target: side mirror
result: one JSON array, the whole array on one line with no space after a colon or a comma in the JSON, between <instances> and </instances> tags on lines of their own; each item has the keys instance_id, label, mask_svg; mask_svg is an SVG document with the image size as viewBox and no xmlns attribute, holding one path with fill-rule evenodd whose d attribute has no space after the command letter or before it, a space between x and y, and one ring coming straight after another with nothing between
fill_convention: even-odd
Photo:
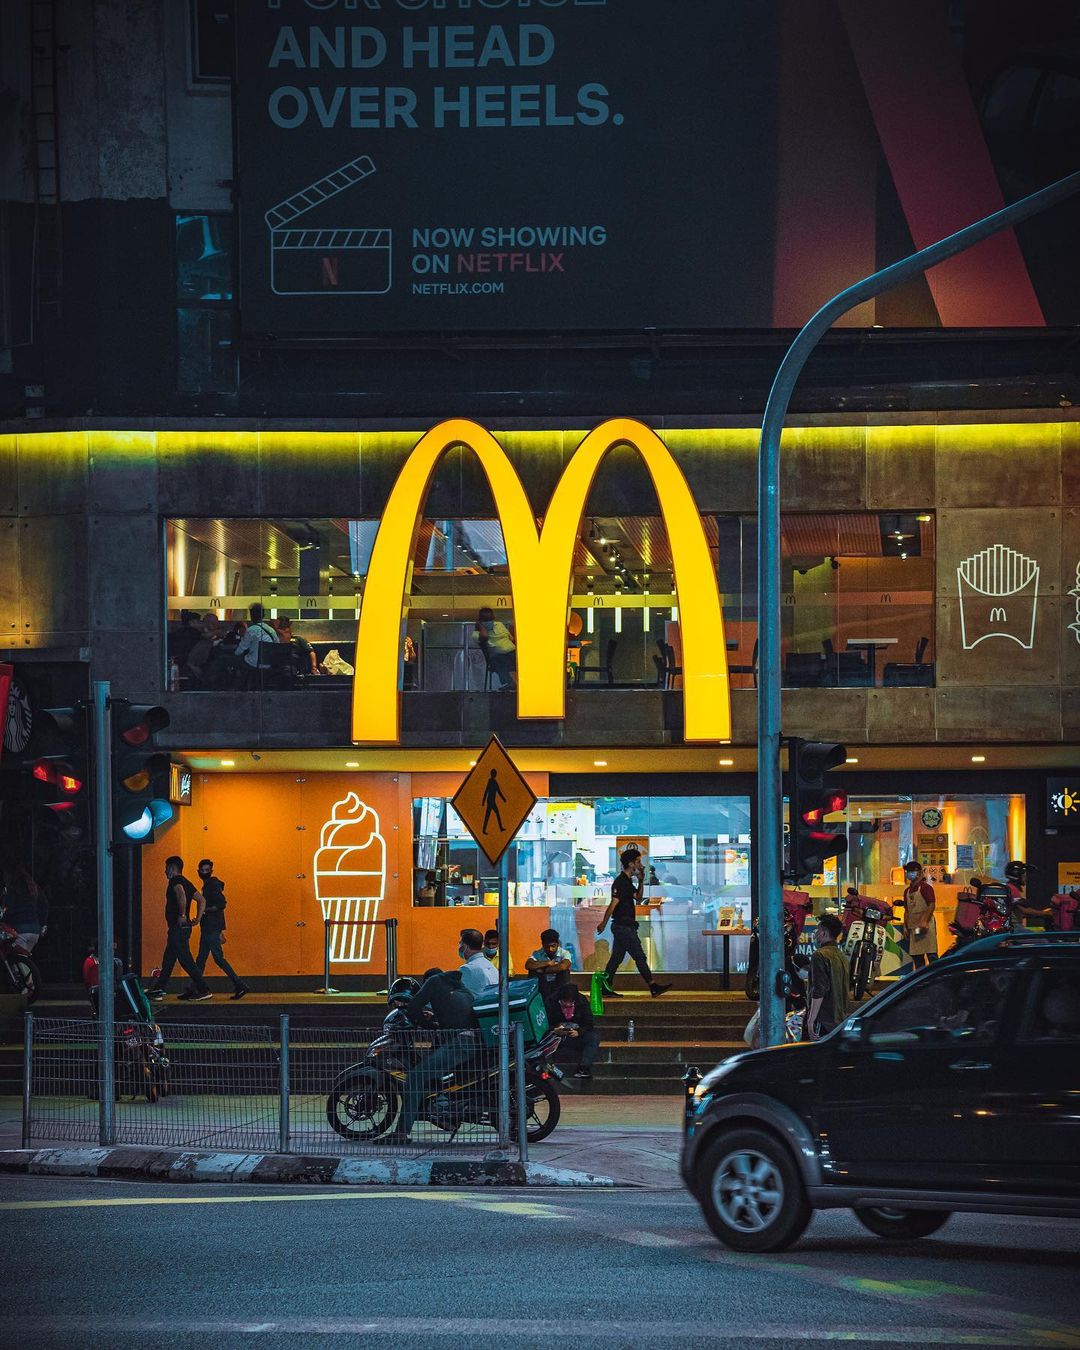
<instances>
[{"instance_id":1,"label":"side mirror","mask_svg":"<svg viewBox=\"0 0 1080 1350\"><path fill-rule=\"evenodd\" d=\"M863 1044L866 1039L867 1031L864 1023L857 1017L852 1017L842 1026L839 1039L845 1047L850 1048Z\"/></svg>"}]
</instances>

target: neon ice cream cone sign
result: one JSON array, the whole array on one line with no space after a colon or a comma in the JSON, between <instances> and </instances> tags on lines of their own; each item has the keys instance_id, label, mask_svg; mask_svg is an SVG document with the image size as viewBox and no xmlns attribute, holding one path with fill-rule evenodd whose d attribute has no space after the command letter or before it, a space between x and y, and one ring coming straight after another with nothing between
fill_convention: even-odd
<instances>
[{"instance_id":1,"label":"neon ice cream cone sign","mask_svg":"<svg viewBox=\"0 0 1080 1350\"><path fill-rule=\"evenodd\" d=\"M331 927L330 956L333 962L362 964L370 961L378 912L385 893L386 867L386 848L377 813L360 799L357 793L351 792L333 805L331 818L322 825L319 847L314 858L315 891L322 909L323 918L350 925Z\"/></svg>"}]
</instances>

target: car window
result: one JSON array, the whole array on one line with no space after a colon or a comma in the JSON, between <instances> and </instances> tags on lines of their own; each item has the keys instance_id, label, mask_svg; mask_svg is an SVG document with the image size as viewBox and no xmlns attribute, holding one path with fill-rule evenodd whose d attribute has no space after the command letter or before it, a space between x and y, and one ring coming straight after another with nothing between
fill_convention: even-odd
<instances>
[{"instance_id":1,"label":"car window","mask_svg":"<svg viewBox=\"0 0 1080 1350\"><path fill-rule=\"evenodd\" d=\"M1009 971L984 967L930 974L875 1013L866 1012L866 1033L872 1043L897 1042L943 1039L945 1033L968 1044L989 1044L996 1039L1013 976Z\"/></svg>"},{"instance_id":2,"label":"car window","mask_svg":"<svg viewBox=\"0 0 1080 1350\"><path fill-rule=\"evenodd\" d=\"M1034 977L1018 1033L1018 1042L1029 1043L1072 1045L1080 1044L1080 970L1043 970Z\"/></svg>"}]
</instances>

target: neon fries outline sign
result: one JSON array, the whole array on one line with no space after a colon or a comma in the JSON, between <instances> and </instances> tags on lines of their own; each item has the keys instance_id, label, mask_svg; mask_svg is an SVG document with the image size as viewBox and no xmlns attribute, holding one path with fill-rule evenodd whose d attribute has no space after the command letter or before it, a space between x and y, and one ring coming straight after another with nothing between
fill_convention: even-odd
<instances>
[{"instance_id":1,"label":"neon fries outline sign","mask_svg":"<svg viewBox=\"0 0 1080 1350\"><path fill-rule=\"evenodd\" d=\"M685 741L693 742L727 741L731 735L730 697L721 597L703 525L686 479L664 442L646 425L630 419L611 419L588 433L572 455L554 491L540 530L518 473L497 441L483 426L465 419L450 419L423 435L401 470L386 505L372 552L357 630L357 673L352 688L352 740L357 743L394 744L400 740L400 654L408 573L430 480L443 454L459 444L474 450L486 475L504 535L518 647L518 718L561 720L565 715L565 633L573 570L573 554L591 486L604 456L618 444L636 448L650 474L670 541L682 631Z\"/></svg>"}]
</instances>

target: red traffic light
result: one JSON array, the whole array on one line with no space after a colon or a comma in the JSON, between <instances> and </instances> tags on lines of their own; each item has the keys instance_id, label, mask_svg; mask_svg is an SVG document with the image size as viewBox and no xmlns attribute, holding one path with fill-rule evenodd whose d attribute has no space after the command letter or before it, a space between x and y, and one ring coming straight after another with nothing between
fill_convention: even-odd
<instances>
[{"instance_id":1,"label":"red traffic light","mask_svg":"<svg viewBox=\"0 0 1080 1350\"><path fill-rule=\"evenodd\" d=\"M828 789L825 794L824 814L829 815L845 811L848 803L848 796L846 792L833 789Z\"/></svg>"},{"instance_id":2,"label":"red traffic light","mask_svg":"<svg viewBox=\"0 0 1080 1350\"><path fill-rule=\"evenodd\" d=\"M32 775L37 781L54 786L66 796L73 797L83 790L83 781L68 762L45 758L33 762Z\"/></svg>"}]
</instances>

